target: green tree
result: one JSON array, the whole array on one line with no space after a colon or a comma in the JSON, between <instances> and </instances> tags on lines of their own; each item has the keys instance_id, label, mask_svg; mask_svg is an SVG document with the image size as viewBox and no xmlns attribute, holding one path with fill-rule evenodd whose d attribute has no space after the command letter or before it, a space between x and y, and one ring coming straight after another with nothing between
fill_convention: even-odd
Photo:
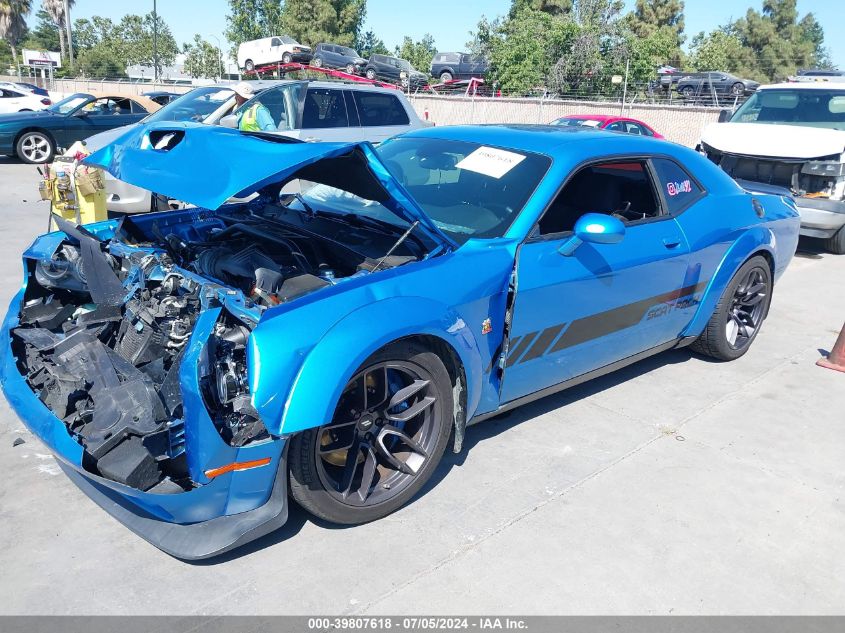
<instances>
[{"instance_id":1,"label":"green tree","mask_svg":"<svg viewBox=\"0 0 845 633\"><path fill-rule=\"evenodd\" d=\"M635 10L629 16L629 27L637 37L648 37L660 30L666 30L675 34L678 46L682 45L684 38L683 34L684 28L684 0L636 0Z\"/></svg>"},{"instance_id":2,"label":"green tree","mask_svg":"<svg viewBox=\"0 0 845 633\"><path fill-rule=\"evenodd\" d=\"M81 50L78 55L76 61L76 67L83 76L96 77L121 77L125 75L126 64L116 60L108 46L100 44L90 48Z\"/></svg>"},{"instance_id":3,"label":"green tree","mask_svg":"<svg viewBox=\"0 0 845 633\"><path fill-rule=\"evenodd\" d=\"M742 43L737 37L724 30L717 29L708 34L701 32L694 36L691 43L688 60L688 66L693 70L701 71L714 70L722 70L728 72L737 72L743 52Z\"/></svg>"},{"instance_id":4,"label":"green tree","mask_svg":"<svg viewBox=\"0 0 845 633\"><path fill-rule=\"evenodd\" d=\"M630 62L628 69L629 80L643 82L654 78L656 68L667 63L678 68L682 65L681 54L677 44L677 38L671 30L665 29L657 29L647 36L641 37L631 32L625 33L626 41L624 47L625 59ZM620 62L619 74L624 73L624 68Z\"/></svg>"},{"instance_id":5,"label":"green tree","mask_svg":"<svg viewBox=\"0 0 845 633\"><path fill-rule=\"evenodd\" d=\"M383 40L377 37L374 31L369 30L359 38L355 45L356 49L363 58L368 59L371 55L376 54L389 55L389 51L383 41Z\"/></svg>"},{"instance_id":6,"label":"green tree","mask_svg":"<svg viewBox=\"0 0 845 633\"><path fill-rule=\"evenodd\" d=\"M169 28L158 14L154 23L153 13L144 16L136 15L125 15L117 25L108 46L114 51L115 61L124 63L124 66L131 65L156 66L155 71L157 76L161 76L162 67L172 65L179 50L178 46ZM157 22L157 60L154 56L154 26Z\"/></svg>"},{"instance_id":7,"label":"green tree","mask_svg":"<svg viewBox=\"0 0 845 633\"><path fill-rule=\"evenodd\" d=\"M783 78L793 73L799 68L812 67L825 60L819 58L824 50L823 31L812 14L807 14L799 23L796 0L763 0L762 13L750 8L743 18L726 27L729 33L735 35L742 45L739 67L754 78L769 81L776 78Z\"/></svg>"},{"instance_id":8,"label":"green tree","mask_svg":"<svg viewBox=\"0 0 845 633\"><path fill-rule=\"evenodd\" d=\"M432 34L426 33L421 40L416 42L410 36L405 36L401 45L395 47L395 56L409 61L413 68L425 73L429 72L432 60L437 51Z\"/></svg>"},{"instance_id":9,"label":"green tree","mask_svg":"<svg viewBox=\"0 0 845 633\"><path fill-rule=\"evenodd\" d=\"M570 12L573 6L573 0L513 0L509 15L512 18L519 14L522 10L527 9L544 12L554 16L564 15Z\"/></svg>"},{"instance_id":10,"label":"green tree","mask_svg":"<svg viewBox=\"0 0 845 633\"><path fill-rule=\"evenodd\" d=\"M75 4L75 0L42 0L42 11L47 14L58 32L58 36L61 56L63 60L67 59L67 50L66 31L67 17L65 14L65 1L69 10Z\"/></svg>"},{"instance_id":11,"label":"green tree","mask_svg":"<svg viewBox=\"0 0 845 633\"><path fill-rule=\"evenodd\" d=\"M26 48L32 48L37 50L56 51L60 50L60 41L58 28L44 9L40 8L35 15L36 23L34 28L30 30L24 44Z\"/></svg>"},{"instance_id":12,"label":"green tree","mask_svg":"<svg viewBox=\"0 0 845 633\"><path fill-rule=\"evenodd\" d=\"M196 34L192 43L186 43L183 48L183 51L186 55L184 66L186 71L191 77L198 78L218 78L223 74L222 52L216 47L209 42L205 40L198 34Z\"/></svg>"},{"instance_id":13,"label":"green tree","mask_svg":"<svg viewBox=\"0 0 845 633\"><path fill-rule=\"evenodd\" d=\"M238 47L241 43L274 35L282 34L281 22L282 10L282 2L278 0L229 0L230 13L226 17L227 26L225 32L226 39L232 44L231 57L236 57Z\"/></svg>"},{"instance_id":14,"label":"green tree","mask_svg":"<svg viewBox=\"0 0 845 633\"><path fill-rule=\"evenodd\" d=\"M286 0L281 14L281 25L282 33L290 36L302 43L313 46L321 42L331 42L351 46L357 42L366 12L366 0Z\"/></svg>"},{"instance_id":15,"label":"green tree","mask_svg":"<svg viewBox=\"0 0 845 633\"><path fill-rule=\"evenodd\" d=\"M0 0L0 37L9 45L14 65L18 63L17 47L18 43L24 39L27 33L26 17L30 14L32 8L32 4L31 0Z\"/></svg>"}]
</instances>

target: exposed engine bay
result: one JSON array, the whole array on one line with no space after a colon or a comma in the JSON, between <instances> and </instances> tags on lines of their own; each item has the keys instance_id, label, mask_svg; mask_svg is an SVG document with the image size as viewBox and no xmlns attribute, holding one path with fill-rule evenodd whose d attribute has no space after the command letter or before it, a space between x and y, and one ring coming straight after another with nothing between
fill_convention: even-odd
<instances>
[{"instance_id":1,"label":"exposed engine bay","mask_svg":"<svg viewBox=\"0 0 845 633\"><path fill-rule=\"evenodd\" d=\"M90 472L137 489L166 494L189 490L199 484L188 476L182 382L196 371L203 403L221 438L232 447L245 446L270 437L250 401L247 350L250 334L265 310L339 283L424 257L424 244L410 239L396 249L397 232L329 218L306 218L278 203L256 210L245 205L214 213L196 209L123 220L109 239L66 223L60 227L67 235L49 260L26 259L29 279L18 326L13 331L13 351L22 374L42 402L66 425L70 436L84 448L83 467ZM219 314L198 366L184 367L182 362L201 313L219 308Z\"/></svg>"}]
</instances>

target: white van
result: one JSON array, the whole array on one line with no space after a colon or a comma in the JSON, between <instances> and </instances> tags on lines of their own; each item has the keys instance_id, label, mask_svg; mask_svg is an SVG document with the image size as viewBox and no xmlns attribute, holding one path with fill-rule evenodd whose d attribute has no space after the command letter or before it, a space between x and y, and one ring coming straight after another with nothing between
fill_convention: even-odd
<instances>
[{"instance_id":1,"label":"white van","mask_svg":"<svg viewBox=\"0 0 845 633\"><path fill-rule=\"evenodd\" d=\"M239 46L237 57L238 66L246 71L251 72L257 67L270 64L299 62L308 63L313 56L311 48L303 45L292 38L287 36L274 36L245 42Z\"/></svg>"}]
</instances>

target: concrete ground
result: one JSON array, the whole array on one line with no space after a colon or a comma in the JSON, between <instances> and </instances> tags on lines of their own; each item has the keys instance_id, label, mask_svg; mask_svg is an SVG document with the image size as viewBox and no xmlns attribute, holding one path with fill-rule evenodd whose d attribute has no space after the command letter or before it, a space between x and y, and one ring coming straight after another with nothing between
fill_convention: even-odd
<instances>
[{"instance_id":1,"label":"concrete ground","mask_svg":"<svg viewBox=\"0 0 845 633\"><path fill-rule=\"evenodd\" d=\"M845 258L816 253L807 243L776 288L770 317L749 354L730 364L708 362L685 351L667 353L468 430L465 452L447 456L434 481L416 501L387 519L365 526L342 529L316 522L294 507L284 529L218 561L189 565L163 554L111 519L64 477L51 456L2 401L0 419L0 614L371 614L440 613L597 614L841 614L845 609L845 468L845 375L814 366L820 350L830 348L845 317ZM19 254L46 225L46 206L36 200L36 168L0 160L0 300L5 305L20 282Z\"/></svg>"}]
</instances>

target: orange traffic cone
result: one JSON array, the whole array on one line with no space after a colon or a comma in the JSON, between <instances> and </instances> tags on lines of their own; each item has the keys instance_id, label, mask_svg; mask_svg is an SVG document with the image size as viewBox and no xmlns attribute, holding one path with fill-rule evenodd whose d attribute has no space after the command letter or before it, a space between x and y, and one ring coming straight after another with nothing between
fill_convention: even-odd
<instances>
[{"instance_id":1,"label":"orange traffic cone","mask_svg":"<svg viewBox=\"0 0 845 633\"><path fill-rule=\"evenodd\" d=\"M843 372L845 372L845 326L843 326L833 347L826 358L819 359L816 364L819 366Z\"/></svg>"}]
</instances>

